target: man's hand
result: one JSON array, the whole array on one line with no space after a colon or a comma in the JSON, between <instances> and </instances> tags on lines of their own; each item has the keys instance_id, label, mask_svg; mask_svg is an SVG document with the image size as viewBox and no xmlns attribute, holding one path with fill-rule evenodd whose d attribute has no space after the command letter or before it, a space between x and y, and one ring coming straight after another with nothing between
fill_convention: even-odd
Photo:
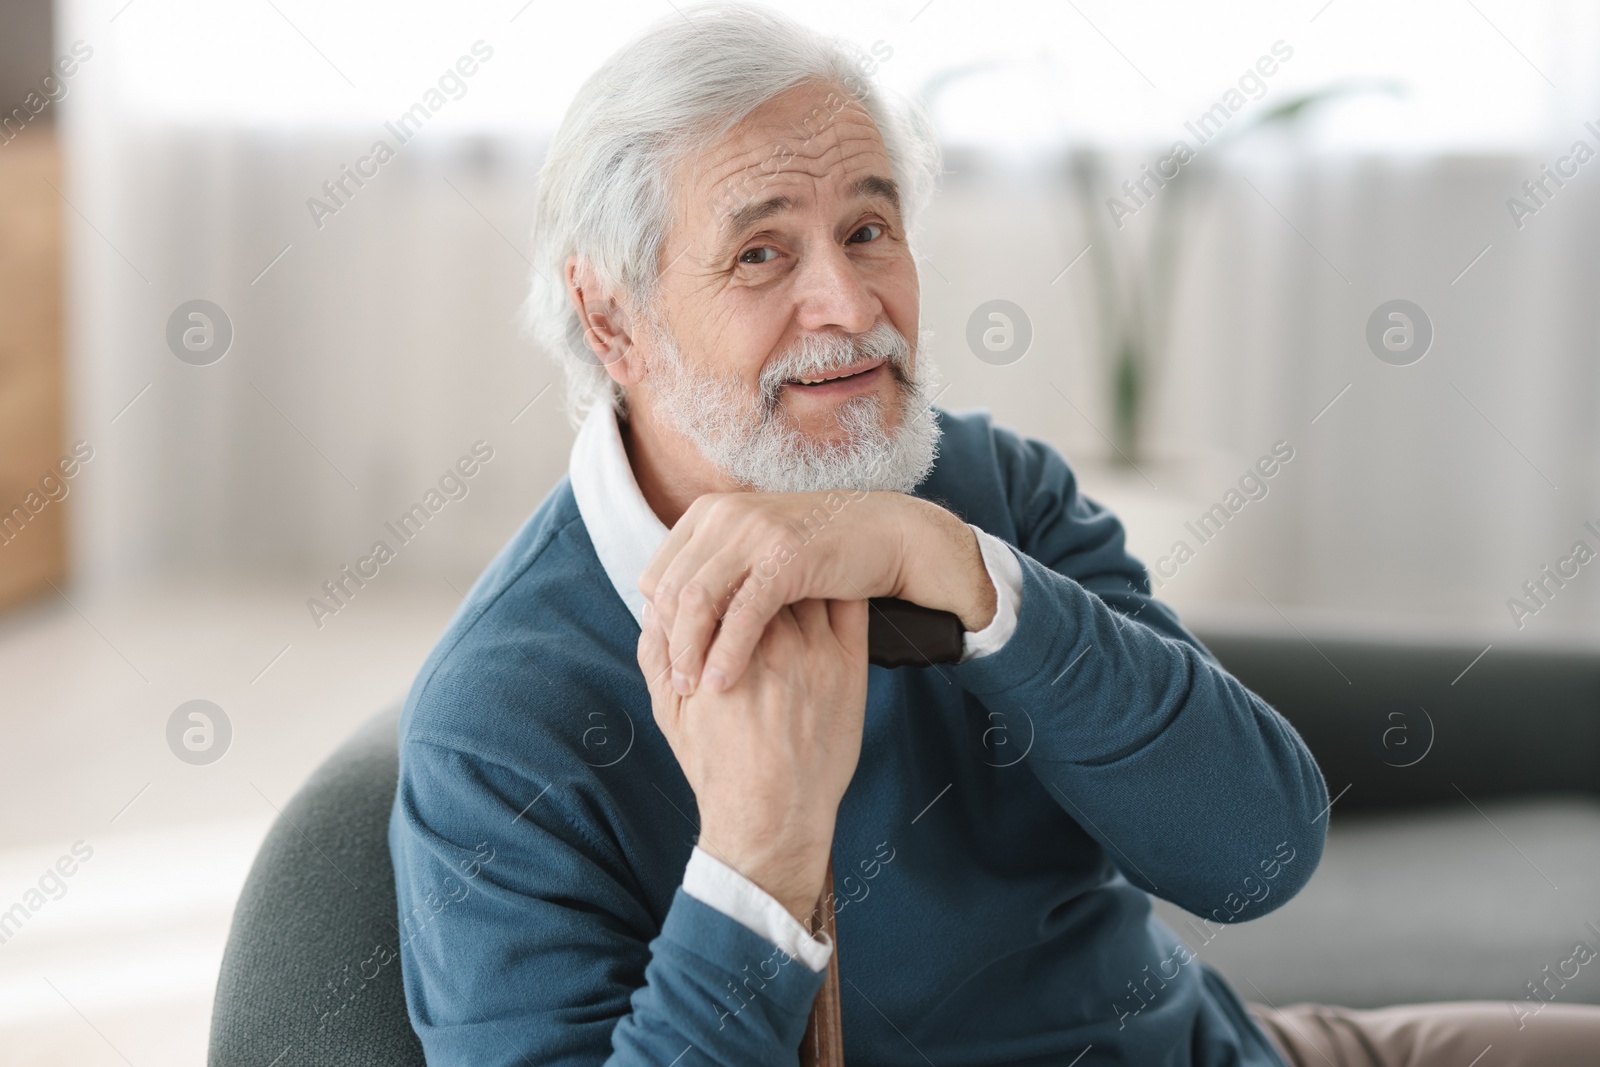
<instances>
[{"instance_id":1,"label":"man's hand","mask_svg":"<svg viewBox=\"0 0 1600 1067\"><path fill-rule=\"evenodd\" d=\"M783 606L807 599L852 600L891 596L956 614L969 632L981 629L992 620L998 601L972 530L953 514L929 502L902 493L833 491L789 494L732 493L703 495L682 515L638 582L668 637L672 689L683 695L703 688L716 693L738 681L769 622Z\"/></svg>"},{"instance_id":2,"label":"man's hand","mask_svg":"<svg viewBox=\"0 0 1600 1067\"><path fill-rule=\"evenodd\" d=\"M806 600L781 608L764 631L742 679L724 692L680 696L670 687L666 637L654 618L645 621L637 655L650 690L654 716L695 793L701 818L699 845L761 887L804 923L821 895L839 803L857 767L861 748L867 683L867 606L863 601Z\"/></svg>"}]
</instances>

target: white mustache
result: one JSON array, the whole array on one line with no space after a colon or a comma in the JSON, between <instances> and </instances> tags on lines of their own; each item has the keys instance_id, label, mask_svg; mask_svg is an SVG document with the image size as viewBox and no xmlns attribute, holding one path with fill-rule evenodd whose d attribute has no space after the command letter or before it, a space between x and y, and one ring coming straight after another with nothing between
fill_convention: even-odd
<instances>
[{"instance_id":1,"label":"white mustache","mask_svg":"<svg viewBox=\"0 0 1600 1067\"><path fill-rule=\"evenodd\" d=\"M769 362L762 369L758 386L760 393L769 402L775 401L785 383L798 378L817 378L865 359L883 359L904 381L913 351L904 336L888 322L881 320L865 333L853 336L827 335L808 335Z\"/></svg>"}]
</instances>

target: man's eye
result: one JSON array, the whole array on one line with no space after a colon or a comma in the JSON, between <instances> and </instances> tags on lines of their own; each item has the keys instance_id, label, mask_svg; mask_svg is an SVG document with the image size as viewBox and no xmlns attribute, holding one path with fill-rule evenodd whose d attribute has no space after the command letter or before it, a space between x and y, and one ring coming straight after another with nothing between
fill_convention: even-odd
<instances>
[{"instance_id":1,"label":"man's eye","mask_svg":"<svg viewBox=\"0 0 1600 1067\"><path fill-rule=\"evenodd\" d=\"M852 236L851 240L853 241L862 234L868 231L876 230L881 234L883 227L878 224L866 224L856 231ZM876 238L875 236L868 236L865 241L870 241ZM864 241L856 243L867 243Z\"/></svg>"},{"instance_id":2,"label":"man's eye","mask_svg":"<svg viewBox=\"0 0 1600 1067\"><path fill-rule=\"evenodd\" d=\"M771 253L774 257L776 254L775 250L768 246L761 246L759 247L750 249L741 254L740 259L740 263L750 264L754 265L771 261L767 258L755 260L748 258L753 255L759 255L763 253Z\"/></svg>"}]
</instances>

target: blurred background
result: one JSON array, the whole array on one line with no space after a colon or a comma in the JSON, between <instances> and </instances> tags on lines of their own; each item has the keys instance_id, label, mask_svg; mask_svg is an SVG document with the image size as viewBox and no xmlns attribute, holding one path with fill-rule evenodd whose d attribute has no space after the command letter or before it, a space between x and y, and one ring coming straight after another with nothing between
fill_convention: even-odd
<instances>
[{"instance_id":1,"label":"blurred background","mask_svg":"<svg viewBox=\"0 0 1600 1067\"><path fill-rule=\"evenodd\" d=\"M670 1L309 4L303 0L5 0L0 16L0 808L0 1005L0 1059L22 1064L200 1063L232 904L263 834L309 772L360 723L404 691L475 576L563 474L571 439L557 369L518 332L535 178L547 142L579 82L626 38L676 9ZM951 409L979 408L1064 450L1086 493L1116 510L1164 598L1202 635L1278 634L1300 642L1443 642L1493 660L1521 649L1600 650L1600 571L1576 545L1600 552L1600 161L1600 8L1574 0L1238 3L810 0L779 6L870 51L880 83L927 101L947 153L943 183L920 237L923 310ZM494 458L388 565L341 605L323 591L479 441ZM1523 977L1560 956L1527 952ZM203 723L178 709L209 701ZM363 165L381 140L393 157Z\"/></svg>"}]
</instances>

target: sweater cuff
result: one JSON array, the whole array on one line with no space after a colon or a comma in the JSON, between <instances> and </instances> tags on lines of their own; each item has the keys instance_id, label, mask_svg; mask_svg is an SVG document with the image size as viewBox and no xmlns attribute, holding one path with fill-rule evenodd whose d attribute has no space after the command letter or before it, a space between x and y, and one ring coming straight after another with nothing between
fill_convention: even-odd
<instances>
[{"instance_id":1,"label":"sweater cuff","mask_svg":"<svg viewBox=\"0 0 1600 1067\"><path fill-rule=\"evenodd\" d=\"M1012 559L1019 567L1021 591L1016 608L1017 615L1012 638L993 654L962 661L953 669L962 687L979 697L997 697L1033 682L1047 687L1076 663L1062 656L1071 651L1079 630L1092 607L1088 604L1093 595L1073 581L1020 552L1013 552Z\"/></svg>"},{"instance_id":2,"label":"sweater cuff","mask_svg":"<svg viewBox=\"0 0 1600 1067\"><path fill-rule=\"evenodd\" d=\"M1016 629L1023 582L1021 567L1013 550L1003 541L977 526L968 524L975 533L988 577L996 592L996 611L990 623L980 631L964 633L962 663L994 653L1007 643Z\"/></svg>"},{"instance_id":3,"label":"sweater cuff","mask_svg":"<svg viewBox=\"0 0 1600 1067\"><path fill-rule=\"evenodd\" d=\"M814 936L778 901L756 884L697 845L694 849L685 871L682 886L684 892L734 919L780 948L790 956L799 958L814 972L824 971L834 945L824 930Z\"/></svg>"},{"instance_id":4,"label":"sweater cuff","mask_svg":"<svg viewBox=\"0 0 1600 1067\"><path fill-rule=\"evenodd\" d=\"M709 1010L718 1031L736 1023L770 1029L780 1048L797 1049L825 975L794 963L793 957L736 921L678 888L652 949L656 957L651 967L667 966L688 976L688 980L671 982L673 990L715 990L716 999L696 1006L699 1010Z\"/></svg>"}]
</instances>

